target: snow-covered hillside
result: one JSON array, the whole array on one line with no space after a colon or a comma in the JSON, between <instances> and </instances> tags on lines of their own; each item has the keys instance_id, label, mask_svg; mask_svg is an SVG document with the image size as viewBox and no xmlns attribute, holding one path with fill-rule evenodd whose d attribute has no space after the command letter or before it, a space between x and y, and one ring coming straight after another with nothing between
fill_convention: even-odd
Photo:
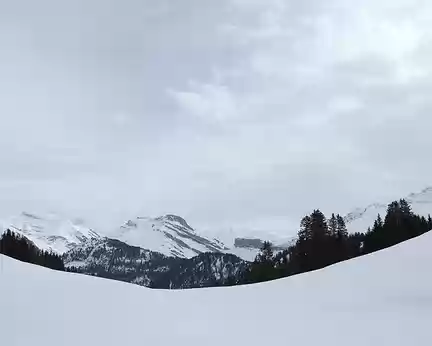
<instances>
[{"instance_id":1,"label":"snow-covered hillside","mask_svg":"<svg viewBox=\"0 0 432 346\"><path fill-rule=\"evenodd\" d=\"M363 208L358 208L345 216L345 219L349 232L365 232L368 228L372 226L379 213L383 219L385 217L388 203L375 203ZM414 213L427 217L430 213L432 216L432 187L428 187L417 193L412 193L405 197L405 198L410 204Z\"/></svg>"},{"instance_id":2,"label":"snow-covered hillside","mask_svg":"<svg viewBox=\"0 0 432 346\"><path fill-rule=\"evenodd\" d=\"M191 346L196 345L243 345L252 346L292 344L309 346L316 345L352 346L377 345L430 345L432 337L430 318L432 314L432 279L429 266L432 261L432 232L391 248L313 272L271 282L246 286L176 291L153 290L129 284L79 275L54 271L20 262L4 257L0 257L0 339L2 345L68 346L85 345L117 346L138 344Z\"/></svg>"},{"instance_id":3,"label":"snow-covered hillside","mask_svg":"<svg viewBox=\"0 0 432 346\"><path fill-rule=\"evenodd\" d=\"M89 239L99 239L100 235L90 228L85 225L79 220L73 221L53 213L45 215L35 214L24 212L19 215L8 219L0 221L0 233L8 229L21 234L33 241L35 245L41 249L55 252L61 254L84 242Z\"/></svg>"}]
</instances>

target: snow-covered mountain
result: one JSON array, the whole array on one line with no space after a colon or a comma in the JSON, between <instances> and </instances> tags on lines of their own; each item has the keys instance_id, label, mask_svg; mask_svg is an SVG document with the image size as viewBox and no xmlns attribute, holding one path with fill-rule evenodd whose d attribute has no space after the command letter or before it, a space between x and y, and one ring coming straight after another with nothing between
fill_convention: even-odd
<instances>
[{"instance_id":1,"label":"snow-covered mountain","mask_svg":"<svg viewBox=\"0 0 432 346\"><path fill-rule=\"evenodd\" d=\"M181 217L174 215L166 215L158 218L140 217L128 221L123 225L109 234L110 237L120 240L130 245L136 246L170 256L185 258L190 258L204 252L224 252L229 249L221 242L216 239L209 239L199 234Z\"/></svg>"},{"instance_id":2,"label":"snow-covered mountain","mask_svg":"<svg viewBox=\"0 0 432 346\"><path fill-rule=\"evenodd\" d=\"M80 219L73 220L56 213L42 214L24 212L15 217L0 221L0 233L8 228L25 236L41 249L51 251L62 254L92 239L100 240L107 238L117 239L129 245L138 247L165 255L181 258L191 258L205 252L233 254L252 262L260 248L235 246L235 239L230 239L228 246L217 238L201 234L193 228L181 217L174 215L167 215L155 218L145 217L139 217L129 220L119 227L115 227L110 230L97 231L87 225Z\"/></svg>"},{"instance_id":3,"label":"snow-covered mountain","mask_svg":"<svg viewBox=\"0 0 432 346\"><path fill-rule=\"evenodd\" d=\"M191 258L205 252L233 254L247 261L253 261L258 252L264 240L268 240L264 230L261 237L248 237L233 231L216 233L198 231L191 226L180 216L168 215L154 218L146 217L139 217L129 220L119 227L114 227L110 230L96 231L79 220L71 220L56 214L43 215L25 212L15 217L0 222L0 232L9 228L14 231L22 234L35 243L39 248L56 252L62 254L92 239L102 239L106 237L119 240L129 245L138 247L165 255L180 258ZM368 227L372 226L378 214L384 217L386 213L387 203L375 203L363 208L359 208L344 216L349 232L365 232ZM432 213L432 187L428 187L417 193L412 193L404 198L411 204L413 212L425 216ZM280 243L274 242L275 250L280 250L289 246L294 240L290 239Z\"/></svg>"},{"instance_id":4,"label":"snow-covered mountain","mask_svg":"<svg viewBox=\"0 0 432 346\"><path fill-rule=\"evenodd\" d=\"M344 217L349 231L352 232L365 232L370 226L371 228L379 213L384 218L386 214L388 203L375 203L363 208L358 208L349 213ZM428 187L417 193L411 193L407 196L405 198L411 206L414 213L427 217L430 213L432 216L432 187Z\"/></svg>"},{"instance_id":5,"label":"snow-covered mountain","mask_svg":"<svg viewBox=\"0 0 432 346\"><path fill-rule=\"evenodd\" d=\"M236 242L234 238L228 240L229 245L218 238L205 235L199 232L188 224L182 217L175 215L166 215L157 218L143 217L138 217L128 221L120 227L111 230L108 234L109 238L114 238L133 246L136 246L163 254L167 256L172 256L182 258L190 258L206 252L233 254L252 262L260 249L255 247L236 246Z\"/></svg>"},{"instance_id":6,"label":"snow-covered mountain","mask_svg":"<svg viewBox=\"0 0 432 346\"><path fill-rule=\"evenodd\" d=\"M430 321L432 314L432 279L429 266L432 261L432 232L393 247L319 270L265 283L243 286L175 291L155 290L119 282L55 271L24 263L0 255L0 339L2 345L68 346L85 345L99 345L110 346L143 344L158 345L220 345L223 338L223 344L256 346L291 344L309 346L330 344L334 346L430 345L432 336Z\"/></svg>"},{"instance_id":7,"label":"snow-covered mountain","mask_svg":"<svg viewBox=\"0 0 432 346\"><path fill-rule=\"evenodd\" d=\"M89 275L93 275L133 283L144 286L155 288L173 289L220 286L226 284L230 280L237 280L240 274L245 270L249 263L232 254L208 252L200 254L192 258L185 258L166 256L160 253L129 245L118 240L106 238L102 239L94 239L77 246L63 255L64 264L69 270Z\"/></svg>"},{"instance_id":8,"label":"snow-covered mountain","mask_svg":"<svg viewBox=\"0 0 432 346\"><path fill-rule=\"evenodd\" d=\"M81 220L70 220L63 217L58 214L51 213L46 215L24 212L19 215L8 219L0 221L0 233L8 229L23 235L33 242L37 247L43 250L53 251L57 253L61 254L90 239L99 239L102 237L91 228L87 227Z\"/></svg>"}]
</instances>

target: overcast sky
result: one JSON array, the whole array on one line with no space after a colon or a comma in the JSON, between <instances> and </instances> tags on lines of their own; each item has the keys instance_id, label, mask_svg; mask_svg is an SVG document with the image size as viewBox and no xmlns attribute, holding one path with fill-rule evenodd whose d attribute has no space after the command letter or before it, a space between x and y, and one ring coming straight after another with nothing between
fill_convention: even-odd
<instances>
[{"instance_id":1,"label":"overcast sky","mask_svg":"<svg viewBox=\"0 0 432 346\"><path fill-rule=\"evenodd\" d=\"M0 216L24 210L59 211L86 218L99 225L105 225L138 215L180 214L196 226L207 228L248 228L286 231L297 226L302 216L316 208L343 213L376 201L387 201L432 184L432 4L430 0L325 0L223 0L219 1L201 0L81 0L69 1L47 0L0 0Z\"/></svg>"}]
</instances>

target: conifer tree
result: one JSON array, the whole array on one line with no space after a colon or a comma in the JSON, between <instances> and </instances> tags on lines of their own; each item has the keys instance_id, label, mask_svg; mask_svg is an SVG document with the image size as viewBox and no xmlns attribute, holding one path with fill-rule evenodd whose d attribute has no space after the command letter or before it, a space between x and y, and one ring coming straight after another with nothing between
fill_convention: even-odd
<instances>
[{"instance_id":1,"label":"conifer tree","mask_svg":"<svg viewBox=\"0 0 432 346\"><path fill-rule=\"evenodd\" d=\"M326 219L323 213L318 209L314 210L310 217L311 222L310 223L310 229L312 234L312 238L315 239L321 239L329 235L329 231Z\"/></svg>"},{"instance_id":2,"label":"conifer tree","mask_svg":"<svg viewBox=\"0 0 432 346\"><path fill-rule=\"evenodd\" d=\"M246 272L244 281L247 283L261 282L271 280L277 277L277 270L275 269L275 265L273 255L273 247L271 243L265 240L259 254L256 257L254 261L247 272Z\"/></svg>"},{"instance_id":3,"label":"conifer tree","mask_svg":"<svg viewBox=\"0 0 432 346\"><path fill-rule=\"evenodd\" d=\"M382 228L384 224L383 225L383 221L380 214L378 214L377 219L376 219L374 224L374 228L379 229L377 228Z\"/></svg>"},{"instance_id":4,"label":"conifer tree","mask_svg":"<svg viewBox=\"0 0 432 346\"><path fill-rule=\"evenodd\" d=\"M271 262L273 258L273 252L272 245L269 241L265 241L262 246L261 251L257 256L257 261L262 263L267 262Z\"/></svg>"},{"instance_id":5,"label":"conifer tree","mask_svg":"<svg viewBox=\"0 0 432 346\"><path fill-rule=\"evenodd\" d=\"M336 216L337 224L337 235L338 239L346 239L348 236L348 231L345 222L344 218L340 215L339 214Z\"/></svg>"},{"instance_id":6,"label":"conifer tree","mask_svg":"<svg viewBox=\"0 0 432 346\"><path fill-rule=\"evenodd\" d=\"M299 241L304 241L309 240L312 238L311 225L311 217L309 216L305 216L301 221L300 225L300 229L298 233L298 237Z\"/></svg>"},{"instance_id":7,"label":"conifer tree","mask_svg":"<svg viewBox=\"0 0 432 346\"><path fill-rule=\"evenodd\" d=\"M336 238L338 233L338 220L335 215L334 212L328 222L328 224L329 232L331 236Z\"/></svg>"}]
</instances>

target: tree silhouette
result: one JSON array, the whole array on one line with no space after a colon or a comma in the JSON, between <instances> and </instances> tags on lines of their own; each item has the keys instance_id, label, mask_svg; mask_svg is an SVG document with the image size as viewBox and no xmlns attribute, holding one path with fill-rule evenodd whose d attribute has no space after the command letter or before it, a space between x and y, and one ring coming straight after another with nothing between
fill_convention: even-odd
<instances>
[{"instance_id":1,"label":"tree silhouette","mask_svg":"<svg viewBox=\"0 0 432 346\"><path fill-rule=\"evenodd\" d=\"M17 234L8 229L0 238L0 253L18 260L47 267L52 269L65 271L65 270L62 258L52 252L43 251L37 248L33 243L23 236Z\"/></svg>"},{"instance_id":2,"label":"tree silhouette","mask_svg":"<svg viewBox=\"0 0 432 346\"><path fill-rule=\"evenodd\" d=\"M316 208L311 214L302 218L299 229L296 244L274 255L269 243L265 243L261 252L248 270L247 280L240 280L240 283L249 283L263 281L292 275L321 268L345 260L380 250L432 230L432 219L430 215L426 218L414 214L409 204L405 199L393 202L388 205L384 221L379 213L371 228L364 233L349 234L343 217L338 214L332 214L328 221L322 212Z\"/></svg>"}]
</instances>

